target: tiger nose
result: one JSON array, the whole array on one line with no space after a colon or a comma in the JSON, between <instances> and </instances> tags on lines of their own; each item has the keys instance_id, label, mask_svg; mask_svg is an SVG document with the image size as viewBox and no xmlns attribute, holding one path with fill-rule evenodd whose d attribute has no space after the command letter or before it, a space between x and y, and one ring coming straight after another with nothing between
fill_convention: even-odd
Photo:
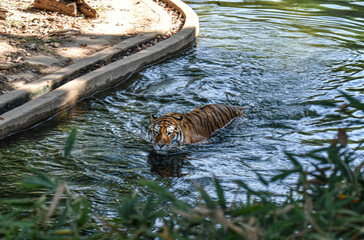
<instances>
[{"instance_id":1,"label":"tiger nose","mask_svg":"<svg viewBox=\"0 0 364 240\"><path fill-rule=\"evenodd\" d=\"M157 143L157 145L159 148L160 149L164 148L164 147L167 145L162 143L162 144Z\"/></svg>"}]
</instances>

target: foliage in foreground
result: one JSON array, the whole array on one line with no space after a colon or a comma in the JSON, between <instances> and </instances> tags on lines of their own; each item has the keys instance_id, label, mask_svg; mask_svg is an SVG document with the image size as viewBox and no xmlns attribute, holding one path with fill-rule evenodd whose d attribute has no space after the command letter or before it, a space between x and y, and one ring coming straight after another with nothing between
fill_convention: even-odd
<instances>
[{"instance_id":1,"label":"foliage in foreground","mask_svg":"<svg viewBox=\"0 0 364 240\"><path fill-rule=\"evenodd\" d=\"M48 189L37 199L13 199L6 202L14 209L8 213L0 215L0 238L11 239L89 239L93 238L128 239L302 239L364 239L364 177L363 172L364 160L359 164L355 156L356 149L350 151L345 129L339 129L336 137L329 146L320 148L302 155L285 153L292 163L292 168L281 170L279 174L270 179L265 179L257 173L260 181L269 188L270 183L286 180L290 175L297 176L297 182L293 185L290 193L279 198L284 200L277 203L275 194L268 191L257 191L251 188L243 181L236 181L237 185L245 190L247 198L246 202L228 204L225 199L223 189L218 179L215 179L216 199L212 198L203 188L197 186L201 201L194 206L180 200L154 182L143 182L154 192L145 199L137 194L123 200L118 209L119 216L111 221L104 220L90 211L90 203L82 197L73 195L68 189L66 183L48 177L39 171L33 170L33 175L26 177L23 183L27 187ZM342 93L349 103L340 107L342 114L352 114L354 108L364 113L364 105L347 94ZM69 155L76 133L72 132L66 144L65 155ZM302 166L301 159L309 160L310 166ZM324 104L335 106L331 102ZM363 140L357 147L361 147Z\"/></svg>"}]
</instances>

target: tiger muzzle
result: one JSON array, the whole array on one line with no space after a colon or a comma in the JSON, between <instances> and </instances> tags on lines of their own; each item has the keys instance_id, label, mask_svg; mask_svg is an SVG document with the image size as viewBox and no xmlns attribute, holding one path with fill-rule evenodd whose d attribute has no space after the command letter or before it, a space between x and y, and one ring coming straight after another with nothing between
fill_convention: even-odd
<instances>
[{"instance_id":1,"label":"tiger muzzle","mask_svg":"<svg viewBox=\"0 0 364 240\"><path fill-rule=\"evenodd\" d=\"M163 143L159 143L155 144L155 150L159 151L163 151L166 150L168 145Z\"/></svg>"}]
</instances>

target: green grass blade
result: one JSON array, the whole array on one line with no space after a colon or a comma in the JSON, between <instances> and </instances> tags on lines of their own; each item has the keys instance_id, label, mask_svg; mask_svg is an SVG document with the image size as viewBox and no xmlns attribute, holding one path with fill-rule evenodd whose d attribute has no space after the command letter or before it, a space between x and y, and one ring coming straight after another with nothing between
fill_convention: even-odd
<instances>
[{"instance_id":1,"label":"green grass blade","mask_svg":"<svg viewBox=\"0 0 364 240\"><path fill-rule=\"evenodd\" d=\"M77 133L77 129L75 128L73 128L66 141L66 143L64 151L64 157L67 158L68 158L70 154L74 144L76 137Z\"/></svg>"}]
</instances>

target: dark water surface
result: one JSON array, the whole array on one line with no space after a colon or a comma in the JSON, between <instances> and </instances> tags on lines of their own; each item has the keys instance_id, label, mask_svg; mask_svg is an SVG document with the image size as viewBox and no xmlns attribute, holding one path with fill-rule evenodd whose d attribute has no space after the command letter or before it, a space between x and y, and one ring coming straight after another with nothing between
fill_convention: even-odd
<instances>
[{"instance_id":1,"label":"dark water surface","mask_svg":"<svg viewBox=\"0 0 364 240\"><path fill-rule=\"evenodd\" d=\"M239 179L244 180L253 188L262 188L252 171L258 171L265 176L272 176L277 169L288 167L290 163L282 151L303 152L329 143L336 133L336 128L348 126L353 120L348 117L336 118L336 109L307 105L298 105L294 103L309 103L315 100L341 100L339 90L344 90L364 102L364 1L195 1L187 2L200 16L201 31L198 44L176 57L145 69L135 74L124 84L86 100L41 126L2 141L0 151L0 191L2 197L13 196L22 192L15 183L29 166L42 170L50 175L65 179L74 191L87 195L98 211L112 216L114 208L123 197L128 196L134 191L145 192L145 188L138 181L142 179L157 180L181 198L194 201L197 195L194 183L202 184L209 192L213 192L212 174L222 180L229 202L241 198L232 180ZM169 156L159 157L151 152L151 145L145 140L151 113L161 115L170 111L186 112L198 106L211 103L221 103L255 107L247 113L249 120L238 119L207 142L184 147L181 152ZM71 129L77 127L78 135L71 159L66 162L62 157L64 142ZM354 145L364 137L364 130L358 125L352 124L349 130L350 144ZM282 184L272 187L275 192L284 192L288 188Z\"/></svg>"}]
</instances>

